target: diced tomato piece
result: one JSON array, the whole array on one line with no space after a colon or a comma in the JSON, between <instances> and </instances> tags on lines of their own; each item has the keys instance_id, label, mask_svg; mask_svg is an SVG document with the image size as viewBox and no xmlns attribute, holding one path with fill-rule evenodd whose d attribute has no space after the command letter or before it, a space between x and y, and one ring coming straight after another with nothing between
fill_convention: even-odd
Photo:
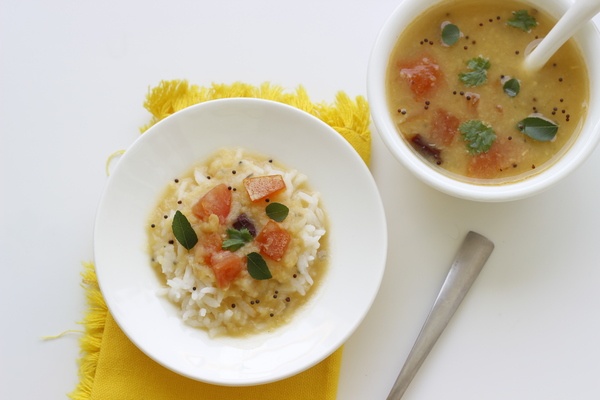
<instances>
[{"instance_id":1,"label":"diced tomato piece","mask_svg":"<svg viewBox=\"0 0 600 400\"><path fill-rule=\"evenodd\" d=\"M437 109L434 114L431 132L431 138L433 142L446 146L450 145L453 140L455 135L458 132L458 128L460 124L460 120L456 117L443 109Z\"/></svg>"},{"instance_id":2,"label":"diced tomato piece","mask_svg":"<svg viewBox=\"0 0 600 400\"><path fill-rule=\"evenodd\" d=\"M430 92L441 84L443 75L439 65L433 61L430 57L423 57L407 64L400 65L400 76L405 79L413 93L418 98L422 98L429 94Z\"/></svg>"},{"instance_id":3,"label":"diced tomato piece","mask_svg":"<svg viewBox=\"0 0 600 400\"><path fill-rule=\"evenodd\" d=\"M217 252L222 250L222 240L221 235L215 233L211 233L213 234L206 235L201 238L198 245L196 246L195 257L198 260L202 260L204 264L211 265L211 259L213 254Z\"/></svg>"},{"instance_id":4,"label":"diced tomato piece","mask_svg":"<svg viewBox=\"0 0 600 400\"><path fill-rule=\"evenodd\" d=\"M220 252L213 253L211 264L212 262L212 268L218 284L220 288L224 288L228 287L241 271L243 267L243 259L237 255L227 251L220 251Z\"/></svg>"},{"instance_id":5,"label":"diced tomato piece","mask_svg":"<svg viewBox=\"0 0 600 400\"><path fill-rule=\"evenodd\" d=\"M467 175L474 178L485 179L490 179L494 177L501 167L501 155L495 150L493 145L492 148L486 153L472 156L467 167Z\"/></svg>"},{"instance_id":6,"label":"diced tomato piece","mask_svg":"<svg viewBox=\"0 0 600 400\"><path fill-rule=\"evenodd\" d=\"M259 245L261 253L276 261L280 261L283 257L291 239L290 234L277 223L271 220L267 224L261 231L255 240Z\"/></svg>"},{"instance_id":7,"label":"diced tomato piece","mask_svg":"<svg viewBox=\"0 0 600 400\"><path fill-rule=\"evenodd\" d=\"M219 184L213 188L202 197L192 208L192 212L200 219L204 219L213 214L217 215L222 225L230 212L232 195L226 184Z\"/></svg>"},{"instance_id":8,"label":"diced tomato piece","mask_svg":"<svg viewBox=\"0 0 600 400\"><path fill-rule=\"evenodd\" d=\"M467 175L474 178L485 179L490 179L498 177L502 170L511 169L516 162L518 153L518 149L515 143L511 141L501 141L499 140L492 145L488 152L471 156L467 169Z\"/></svg>"},{"instance_id":9,"label":"diced tomato piece","mask_svg":"<svg viewBox=\"0 0 600 400\"><path fill-rule=\"evenodd\" d=\"M236 277L243 268L244 259L229 251L222 250L222 236L216 233L212 233L201 238L199 244L196 248L195 257L200 260L205 264L211 267L215 275L219 288L226 288Z\"/></svg>"},{"instance_id":10,"label":"diced tomato piece","mask_svg":"<svg viewBox=\"0 0 600 400\"><path fill-rule=\"evenodd\" d=\"M281 175L270 175L264 176L246 178L243 182L246 190L250 198L253 202L266 198L268 196L273 195L285 189L286 187L285 183Z\"/></svg>"}]
</instances>

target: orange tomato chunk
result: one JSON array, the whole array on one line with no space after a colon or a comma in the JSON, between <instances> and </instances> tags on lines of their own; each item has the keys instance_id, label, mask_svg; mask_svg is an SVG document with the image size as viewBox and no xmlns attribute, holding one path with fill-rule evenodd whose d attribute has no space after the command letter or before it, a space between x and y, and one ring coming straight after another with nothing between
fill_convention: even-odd
<instances>
[{"instance_id":1,"label":"orange tomato chunk","mask_svg":"<svg viewBox=\"0 0 600 400\"><path fill-rule=\"evenodd\" d=\"M211 233L213 234L206 235L201 238L197 246L196 245L195 256L196 260L201 261L207 265L211 265L211 261L212 255L222 249L222 240L221 236L217 233Z\"/></svg>"},{"instance_id":2,"label":"orange tomato chunk","mask_svg":"<svg viewBox=\"0 0 600 400\"><path fill-rule=\"evenodd\" d=\"M267 176L252 177L244 179L244 186L252 202L255 202L263 199L268 196L273 195L285 189L286 186L282 176L278 175L269 175Z\"/></svg>"},{"instance_id":3,"label":"orange tomato chunk","mask_svg":"<svg viewBox=\"0 0 600 400\"><path fill-rule=\"evenodd\" d=\"M217 283L220 288L224 288L228 287L241 271L243 267L243 259L237 255L227 251L218 251L220 252L213 253L211 261L213 271L217 280Z\"/></svg>"},{"instance_id":4,"label":"orange tomato chunk","mask_svg":"<svg viewBox=\"0 0 600 400\"><path fill-rule=\"evenodd\" d=\"M432 139L435 143L447 146L451 144L460 124L460 120L455 116L443 109L439 109L435 111L431 131L431 135Z\"/></svg>"},{"instance_id":5,"label":"orange tomato chunk","mask_svg":"<svg viewBox=\"0 0 600 400\"><path fill-rule=\"evenodd\" d=\"M442 83L442 73L440 67L428 57L423 57L416 61L400 67L400 76L405 79L414 95L418 98L422 98L430 93L434 89Z\"/></svg>"},{"instance_id":6,"label":"orange tomato chunk","mask_svg":"<svg viewBox=\"0 0 600 400\"><path fill-rule=\"evenodd\" d=\"M494 143L488 152L471 156L467 169L467 176L488 179L494 178L502 171L513 167L517 163L519 152L518 146L514 141L500 140Z\"/></svg>"},{"instance_id":7,"label":"orange tomato chunk","mask_svg":"<svg viewBox=\"0 0 600 400\"><path fill-rule=\"evenodd\" d=\"M199 244L196 248L195 255L197 261L211 267L216 277L217 283L220 288L226 288L237 276L243 268L244 263L242 258L232 252L222 250L222 237L217 232L203 236L200 240Z\"/></svg>"},{"instance_id":8,"label":"orange tomato chunk","mask_svg":"<svg viewBox=\"0 0 600 400\"><path fill-rule=\"evenodd\" d=\"M230 211L231 205L231 199L232 197L231 192L225 184L219 184L213 188L202 197L192 208L192 212L200 219L204 219L213 214L217 215L221 224L224 223Z\"/></svg>"},{"instance_id":9,"label":"orange tomato chunk","mask_svg":"<svg viewBox=\"0 0 600 400\"><path fill-rule=\"evenodd\" d=\"M261 231L255 240L259 245L261 253L276 261L280 261L283 257L291 239L290 234L277 223L271 220L267 224Z\"/></svg>"}]
</instances>

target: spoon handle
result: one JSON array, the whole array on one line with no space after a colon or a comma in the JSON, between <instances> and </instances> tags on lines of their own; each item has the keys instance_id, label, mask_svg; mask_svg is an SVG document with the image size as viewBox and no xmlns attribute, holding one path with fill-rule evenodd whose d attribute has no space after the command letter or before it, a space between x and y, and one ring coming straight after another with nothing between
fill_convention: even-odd
<instances>
[{"instance_id":1,"label":"spoon handle","mask_svg":"<svg viewBox=\"0 0 600 400\"><path fill-rule=\"evenodd\" d=\"M532 52L525 57L525 65L526 69L533 72L542 68L556 51L580 28L600 11L600 0L576 0L573 4L547 35Z\"/></svg>"},{"instance_id":2,"label":"spoon handle","mask_svg":"<svg viewBox=\"0 0 600 400\"><path fill-rule=\"evenodd\" d=\"M447 325L494 249L494 244L483 236L474 232L469 232L458 251L444 283L419 335L389 395L386 400L399 400L404 393L420 367Z\"/></svg>"}]
</instances>

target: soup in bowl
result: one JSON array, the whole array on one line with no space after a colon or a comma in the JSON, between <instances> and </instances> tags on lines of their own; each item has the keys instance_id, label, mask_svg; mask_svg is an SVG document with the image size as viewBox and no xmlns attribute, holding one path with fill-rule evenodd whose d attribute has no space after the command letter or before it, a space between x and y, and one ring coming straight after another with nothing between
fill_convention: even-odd
<instances>
[{"instance_id":1,"label":"soup in bowl","mask_svg":"<svg viewBox=\"0 0 600 400\"><path fill-rule=\"evenodd\" d=\"M524 57L551 29L570 4L565 0L524 2L495 0L490 2L435 0L405 0L386 22L373 48L368 73L368 92L374 123L386 146L399 161L424 182L441 191L461 198L480 201L506 201L524 198L543 191L577 168L593 151L599 140L600 116L590 111L598 106L600 89L600 35L592 22L588 23L552 57L541 70L532 72L525 69Z\"/></svg>"}]
</instances>

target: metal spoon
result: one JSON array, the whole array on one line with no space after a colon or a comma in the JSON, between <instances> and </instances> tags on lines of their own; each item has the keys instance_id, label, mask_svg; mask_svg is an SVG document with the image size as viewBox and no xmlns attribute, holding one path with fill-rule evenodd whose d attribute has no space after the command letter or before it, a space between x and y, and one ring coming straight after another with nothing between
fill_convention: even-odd
<instances>
[{"instance_id":1,"label":"metal spoon","mask_svg":"<svg viewBox=\"0 0 600 400\"><path fill-rule=\"evenodd\" d=\"M576 0L574 3L560 19L545 38L541 39L535 48L530 53L525 55L525 67L527 71L535 72L542 68L554 53L572 36L587 22L595 16L600 10L600 0Z\"/></svg>"},{"instance_id":2,"label":"metal spoon","mask_svg":"<svg viewBox=\"0 0 600 400\"><path fill-rule=\"evenodd\" d=\"M471 231L467 235L458 251L444 283L419 335L389 395L386 400L399 400L406 390L422 364L452 317L494 249L494 244L482 235Z\"/></svg>"}]
</instances>

